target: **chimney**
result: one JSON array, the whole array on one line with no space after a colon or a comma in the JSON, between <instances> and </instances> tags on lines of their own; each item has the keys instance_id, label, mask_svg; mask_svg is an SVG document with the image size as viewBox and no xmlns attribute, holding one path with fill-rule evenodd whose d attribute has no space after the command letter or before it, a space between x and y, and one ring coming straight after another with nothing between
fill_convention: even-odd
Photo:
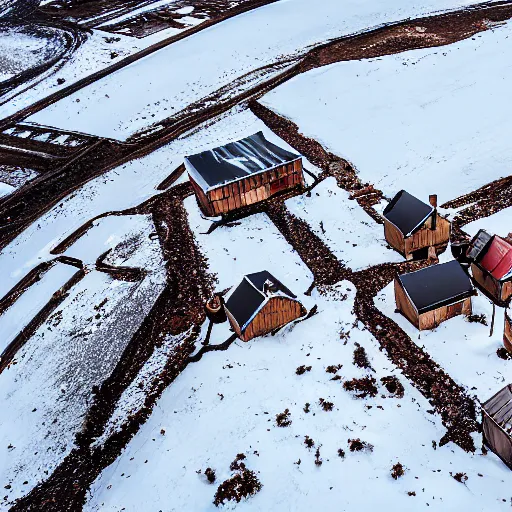
<instances>
[{"instance_id":1,"label":"chimney","mask_svg":"<svg viewBox=\"0 0 512 512\"><path fill-rule=\"evenodd\" d=\"M277 292L277 285L270 280L268 279L264 282L263 287L263 291L266 296L270 295Z\"/></svg>"},{"instance_id":2,"label":"chimney","mask_svg":"<svg viewBox=\"0 0 512 512\"><path fill-rule=\"evenodd\" d=\"M437 194L433 194L429 195L429 202L433 208L437 208Z\"/></svg>"}]
</instances>

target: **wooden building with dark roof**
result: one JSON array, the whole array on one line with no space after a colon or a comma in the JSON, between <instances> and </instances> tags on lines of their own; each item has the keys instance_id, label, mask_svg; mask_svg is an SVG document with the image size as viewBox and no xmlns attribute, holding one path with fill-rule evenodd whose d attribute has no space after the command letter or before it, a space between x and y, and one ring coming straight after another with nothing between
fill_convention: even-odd
<instances>
[{"instance_id":1,"label":"wooden building with dark roof","mask_svg":"<svg viewBox=\"0 0 512 512\"><path fill-rule=\"evenodd\" d=\"M482 405L483 442L512 470L512 385L508 384Z\"/></svg>"},{"instance_id":2,"label":"wooden building with dark roof","mask_svg":"<svg viewBox=\"0 0 512 512\"><path fill-rule=\"evenodd\" d=\"M424 203L404 190L399 191L383 211L385 238L388 244L409 260L427 258L428 247L434 247L438 254L446 248L450 238L451 223L437 212L437 195L430 195L430 204Z\"/></svg>"},{"instance_id":3,"label":"wooden building with dark roof","mask_svg":"<svg viewBox=\"0 0 512 512\"><path fill-rule=\"evenodd\" d=\"M185 166L199 204L204 214L208 216L218 216L260 202L288 189L304 186L302 156L282 148L267 140L261 131L244 139L194 155L185 157Z\"/></svg>"},{"instance_id":4,"label":"wooden building with dark roof","mask_svg":"<svg viewBox=\"0 0 512 512\"><path fill-rule=\"evenodd\" d=\"M454 260L449 262L430 266L417 271L396 276L394 283L396 308L416 327L420 330L426 330L436 328L440 323L458 315L470 315L472 311L471 297L475 293L471 281L458 262Z\"/></svg>"},{"instance_id":5,"label":"wooden building with dark roof","mask_svg":"<svg viewBox=\"0 0 512 512\"><path fill-rule=\"evenodd\" d=\"M238 337L244 341L248 341L255 337L264 335L306 314L306 310L293 293L277 279L267 271L263 271L244 276L238 285L234 286L225 298L224 307L229 320Z\"/></svg>"},{"instance_id":6,"label":"wooden building with dark roof","mask_svg":"<svg viewBox=\"0 0 512 512\"><path fill-rule=\"evenodd\" d=\"M512 244L507 240L495 235L491 235L484 230L479 230L472 240L467 252L467 256L471 263L471 272L474 280L478 287L498 305L503 305L509 302L512 295Z\"/></svg>"}]
</instances>

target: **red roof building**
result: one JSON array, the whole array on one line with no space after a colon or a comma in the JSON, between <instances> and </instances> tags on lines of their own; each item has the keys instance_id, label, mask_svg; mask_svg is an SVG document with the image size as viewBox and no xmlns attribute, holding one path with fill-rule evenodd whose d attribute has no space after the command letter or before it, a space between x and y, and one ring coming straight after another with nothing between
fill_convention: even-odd
<instances>
[{"instance_id":1,"label":"red roof building","mask_svg":"<svg viewBox=\"0 0 512 512\"><path fill-rule=\"evenodd\" d=\"M512 295L512 244L508 241L496 235L492 236L481 229L472 241L467 254L471 261L471 269L474 280L480 289L496 303L502 305L509 302Z\"/></svg>"}]
</instances>

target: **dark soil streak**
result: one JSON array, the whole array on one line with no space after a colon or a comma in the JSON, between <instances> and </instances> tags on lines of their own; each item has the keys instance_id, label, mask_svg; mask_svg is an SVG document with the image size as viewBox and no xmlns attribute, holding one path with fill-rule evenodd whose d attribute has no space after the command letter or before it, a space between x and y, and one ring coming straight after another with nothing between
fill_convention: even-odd
<instances>
[{"instance_id":1,"label":"dark soil streak","mask_svg":"<svg viewBox=\"0 0 512 512\"><path fill-rule=\"evenodd\" d=\"M50 316L53 312L69 295L69 290L85 277L85 269L80 269L58 290L52 296L48 302L19 333L7 347L1 355L0 360L0 374L4 371L13 360L18 351L25 345L38 329Z\"/></svg>"},{"instance_id":2,"label":"dark soil streak","mask_svg":"<svg viewBox=\"0 0 512 512\"><path fill-rule=\"evenodd\" d=\"M440 415L447 430L440 443L454 442L467 451L475 451L471 433L479 430L474 402L460 386L422 349L393 321L381 313L374 304L374 299L378 292L390 283L396 274L416 270L427 265L427 261L377 265L355 273L343 265L317 235L312 232L308 224L292 215L283 204L279 203L268 208L268 215L313 274L315 282L321 285L333 284L343 279L353 282L357 290L353 312L379 342L389 358L430 402ZM323 169L328 168L338 157L326 152L319 143L300 134L297 126L254 102L251 108L268 126L307 158ZM339 168L336 177L338 185L345 190L359 180L349 163ZM379 215L363 197L355 198L366 212L374 218Z\"/></svg>"},{"instance_id":3,"label":"dark soil streak","mask_svg":"<svg viewBox=\"0 0 512 512\"><path fill-rule=\"evenodd\" d=\"M386 25L367 32L338 38L311 50L302 57L302 61L263 83L258 83L252 88L239 94L227 95L227 99L214 94L183 111L177 117L166 119L148 129L138 137L131 137L131 144L120 144L104 140L94 155L88 155L45 183L40 183L37 188L29 191L22 189L7 199L0 207L0 248L2 248L32 222L68 194L91 179L136 158L141 158L179 136L225 112L235 106L259 97L293 77L305 71L339 61L374 57L397 53L409 49L440 46L454 42L488 29L489 21L498 22L512 18L512 2L504 2L495 4L483 4L467 9ZM174 41L192 33L194 28L182 35L162 41L74 84L22 110L0 123L0 128L11 125L90 84L164 47ZM254 3L246 2L242 5L245 11L268 4L270 0L262 0ZM338 165L343 169L345 160L337 159L331 171L324 169L329 175L340 175ZM365 200L370 203L379 201L378 190L376 195L369 195ZM207 28L209 21L197 26L197 31ZM357 181L350 190L358 190L363 186ZM234 16L236 8L226 12L230 16ZM269 69L281 63L264 67ZM229 90L229 84L220 90ZM281 62L286 62L290 58L284 57ZM357 200L364 207L364 201ZM217 18L212 24L222 20ZM423 31L417 30L418 25Z\"/></svg>"}]
</instances>

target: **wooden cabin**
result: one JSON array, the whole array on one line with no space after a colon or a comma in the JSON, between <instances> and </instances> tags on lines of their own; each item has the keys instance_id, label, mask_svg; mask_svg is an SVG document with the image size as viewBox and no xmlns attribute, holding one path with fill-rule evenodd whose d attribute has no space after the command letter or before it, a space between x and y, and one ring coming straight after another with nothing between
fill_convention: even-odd
<instances>
[{"instance_id":1,"label":"wooden cabin","mask_svg":"<svg viewBox=\"0 0 512 512\"><path fill-rule=\"evenodd\" d=\"M263 271L244 276L240 283L231 290L225 299L224 306L227 317L239 338L244 341L248 341L255 337L264 335L306 314L306 310L293 293L267 271Z\"/></svg>"},{"instance_id":2,"label":"wooden cabin","mask_svg":"<svg viewBox=\"0 0 512 512\"><path fill-rule=\"evenodd\" d=\"M509 240L500 237L496 235L492 236L484 230L480 230L472 240L466 255L471 262L471 272L474 280L479 289L498 305L503 305L509 302L512 295L512 245Z\"/></svg>"},{"instance_id":3,"label":"wooden cabin","mask_svg":"<svg viewBox=\"0 0 512 512\"><path fill-rule=\"evenodd\" d=\"M428 330L437 327L440 323L458 315L470 315L472 311L471 296L475 293L471 281L458 262L454 260L449 262L430 266L417 271L397 276L394 282L396 308L416 327L420 330Z\"/></svg>"},{"instance_id":4,"label":"wooden cabin","mask_svg":"<svg viewBox=\"0 0 512 512\"><path fill-rule=\"evenodd\" d=\"M506 309L504 317L504 331L503 340L504 346L507 351L512 354L512 320L509 315Z\"/></svg>"},{"instance_id":5,"label":"wooden cabin","mask_svg":"<svg viewBox=\"0 0 512 512\"><path fill-rule=\"evenodd\" d=\"M508 384L491 398L482 405L482 413L483 442L491 450L512 470L512 385Z\"/></svg>"},{"instance_id":6,"label":"wooden cabin","mask_svg":"<svg viewBox=\"0 0 512 512\"><path fill-rule=\"evenodd\" d=\"M429 196L430 204L426 204L402 189L392 200L383 211L385 238L388 244L409 260L426 258L430 247L434 247L437 254L443 252L447 247L450 237L451 223L437 212L437 195Z\"/></svg>"},{"instance_id":7,"label":"wooden cabin","mask_svg":"<svg viewBox=\"0 0 512 512\"><path fill-rule=\"evenodd\" d=\"M185 158L185 166L201 209L206 216L219 216L262 201L286 190L305 186L301 155L286 150L265 139L262 131L244 139Z\"/></svg>"}]
</instances>

